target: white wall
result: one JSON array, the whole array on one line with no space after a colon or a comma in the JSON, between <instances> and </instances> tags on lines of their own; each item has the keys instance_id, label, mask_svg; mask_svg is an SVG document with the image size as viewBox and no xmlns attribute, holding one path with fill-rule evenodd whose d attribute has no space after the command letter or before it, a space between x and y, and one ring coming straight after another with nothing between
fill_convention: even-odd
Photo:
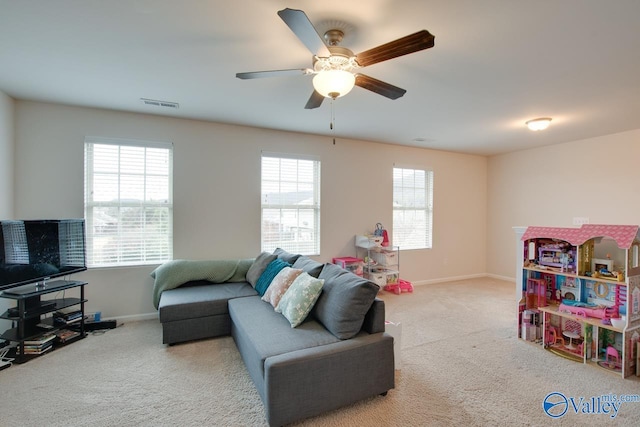
<instances>
[{"instance_id":1,"label":"white wall","mask_svg":"<svg viewBox=\"0 0 640 427\"><path fill-rule=\"evenodd\" d=\"M13 165L14 155L14 100L0 91L0 219L13 219L13 203L14 171Z\"/></svg>"},{"instance_id":2,"label":"white wall","mask_svg":"<svg viewBox=\"0 0 640 427\"><path fill-rule=\"evenodd\" d=\"M492 274L507 277L514 277L516 261L515 236L511 226L550 226L573 227L573 217L588 217L591 223L640 225L640 129L632 131L496 156L489 159L488 186L487 271Z\"/></svg>"},{"instance_id":3,"label":"white wall","mask_svg":"<svg viewBox=\"0 0 640 427\"><path fill-rule=\"evenodd\" d=\"M434 248L430 250L403 251L401 255L401 277L417 282L485 274L487 158L483 157L351 140L337 139L336 146L326 137L156 116L72 107L24 101L16 101L16 142L15 217L23 218L83 217L83 144L85 135L174 142L174 257L196 259L255 257L260 250L260 151L313 154L320 157L322 164L321 254L316 258L324 263L335 256L354 255L353 235L370 231L378 221L390 229L392 224L392 169L394 164L432 168L434 172ZM119 317L154 312L151 302L152 279L148 275L154 266L131 268L96 269L74 276L90 283L87 289L88 311L101 310L106 317Z\"/></svg>"},{"instance_id":4,"label":"white wall","mask_svg":"<svg viewBox=\"0 0 640 427\"><path fill-rule=\"evenodd\" d=\"M13 199L14 175L13 161L14 159L14 100L0 91L0 219L13 219L14 205ZM0 299L0 313L5 311L9 307L13 305L12 300ZM5 320L0 320L0 331L10 327L10 322Z\"/></svg>"}]
</instances>

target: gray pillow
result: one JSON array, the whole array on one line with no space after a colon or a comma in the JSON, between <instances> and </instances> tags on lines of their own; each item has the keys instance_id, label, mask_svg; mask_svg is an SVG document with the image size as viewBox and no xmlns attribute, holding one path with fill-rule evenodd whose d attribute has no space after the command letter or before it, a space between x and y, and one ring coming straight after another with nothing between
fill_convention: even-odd
<instances>
[{"instance_id":1,"label":"gray pillow","mask_svg":"<svg viewBox=\"0 0 640 427\"><path fill-rule=\"evenodd\" d=\"M266 252L262 252L255 260L249 268L246 274L246 280L255 288L257 282L269 263L277 258L277 256Z\"/></svg>"},{"instance_id":2,"label":"gray pillow","mask_svg":"<svg viewBox=\"0 0 640 427\"><path fill-rule=\"evenodd\" d=\"M322 292L311 313L326 328L339 339L344 340L354 337L361 329L366 315L380 289L378 285L352 273L334 264L325 264L318 278L324 280Z\"/></svg>"},{"instance_id":3,"label":"gray pillow","mask_svg":"<svg viewBox=\"0 0 640 427\"><path fill-rule=\"evenodd\" d=\"M292 268L302 269L303 271L316 278L318 278L320 273L323 268L323 264L319 262L315 261L308 257L304 256L301 256L293 263Z\"/></svg>"},{"instance_id":4,"label":"gray pillow","mask_svg":"<svg viewBox=\"0 0 640 427\"><path fill-rule=\"evenodd\" d=\"M292 264L302 255L298 254L292 254L281 248L276 248L273 253L273 254L277 255L277 257L291 264Z\"/></svg>"},{"instance_id":5,"label":"gray pillow","mask_svg":"<svg viewBox=\"0 0 640 427\"><path fill-rule=\"evenodd\" d=\"M372 304L379 290L379 286L374 283L349 272L334 264L326 264L318 277L324 280L323 290L314 307L312 315L321 323L335 336L340 339L349 339L356 335L361 329L366 315Z\"/></svg>"}]
</instances>

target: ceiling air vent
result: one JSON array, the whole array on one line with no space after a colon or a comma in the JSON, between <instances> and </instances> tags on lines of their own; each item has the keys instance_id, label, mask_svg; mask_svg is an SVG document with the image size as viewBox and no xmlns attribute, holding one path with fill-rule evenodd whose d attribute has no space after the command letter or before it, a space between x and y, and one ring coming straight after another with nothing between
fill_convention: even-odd
<instances>
[{"instance_id":1,"label":"ceiling air vent","mask_svg":"<svg viewBox=\"0 0 640 427\"><path fill-rule=\"evenodd\" d=\"M179 108L179 104L176 102L165 101L148 99L144 98L140 98L141 100L144 104L152 106L168 108L177 109Z\"/></svg>"}]
</instances>

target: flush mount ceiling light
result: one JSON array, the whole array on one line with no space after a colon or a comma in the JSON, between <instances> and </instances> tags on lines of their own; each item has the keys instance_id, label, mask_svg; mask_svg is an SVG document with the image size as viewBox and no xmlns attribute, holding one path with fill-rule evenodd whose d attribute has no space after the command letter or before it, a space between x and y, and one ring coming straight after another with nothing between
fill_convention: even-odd
<instances>
[{"instance_id":1,"label":"flush mount ceiling light","mask_svg":"<svg viewBox=\"0 0 640 427\"><path fill-rule=\"evenodd\" d=\"M526 122L527 127L531 130L534 131L544 130L549 127L550 124L552 120L551 118L536 118L538 119L533 119Z\"/></svg>"}]
</instances>

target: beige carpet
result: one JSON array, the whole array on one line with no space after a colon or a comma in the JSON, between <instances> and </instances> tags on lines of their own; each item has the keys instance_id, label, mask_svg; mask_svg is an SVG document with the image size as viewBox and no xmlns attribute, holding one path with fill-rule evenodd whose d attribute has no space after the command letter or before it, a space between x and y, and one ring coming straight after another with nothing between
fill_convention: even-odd
<instances>
[{"instance_id":1,"label":"beige carpet","mask_svg":"<svg viewBox=\"0 0 640 427\"><path fill-rule=\"evenodd\" d=\"M381 294L387 304L387 319L402 323L402 369L396 372L396 388L385 397L375 397L300 423L305 426L419 426L612 425L640 425L640 402L622 404L615 419L603 414L576 413L571 409L560 419L552 420L542 411L542 401L548 393L557 392L590 402L592 397L611 394L640 394L640 382L637 377L625 380L607 371L566 360L516 338L513 283L489 279L478 279L416 287L413 294ZM161 344L161 329L157 320L127 323L102 335L91 335L86 339L25 364L0 371L0 426L266 426L262 405L231 338L227 337L167 347Z\"/></svg>"}]
</instances>

